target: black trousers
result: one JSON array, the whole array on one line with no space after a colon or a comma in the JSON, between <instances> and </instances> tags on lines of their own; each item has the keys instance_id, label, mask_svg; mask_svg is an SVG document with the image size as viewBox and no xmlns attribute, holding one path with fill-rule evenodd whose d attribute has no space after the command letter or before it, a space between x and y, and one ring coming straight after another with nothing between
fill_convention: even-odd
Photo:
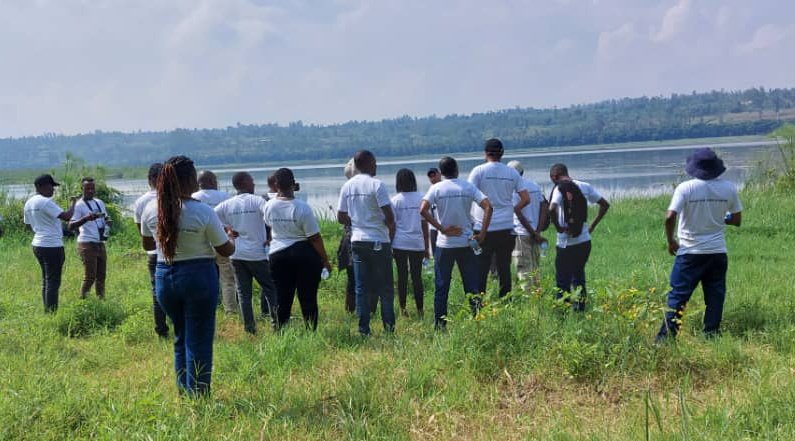
<instances>
[{"instance_id":1,"label":"black trousers","mask_svg":"<svg viewBox=\"0 0 795 441\"><path fill-rule=\"evenodd\" d=\"M573 304L573 309L580 311L584 310L586 293L586 284L585 269L591 250L591 242L589 241L575 245L570 245L565 248L556 247L556 257L555 261L556 275L556 284L559 290L558 298L562 297L564 292L569 294L574 290L579 290L579 296Z\"/></svg>"},{"instance_id":2,"label":"black trousers","mask_svg":"<svg viewBox=\"0 0 795 441\"><path fill-rule=\"evenodd\" d=\"M147 254L147 263L152 290L153 308L152 307L155 325L155 332L162 337L167 337L169 329L166 320L166 315L158 301L155 291L155 274L157 263L157 254Z\"/></svg>"},{"instance_id":3,"label":"black trousers","mask_svg":"<svg viewBox=\"0 0 795 441\"><path fill-rule=\"evenodd\" d=\"M271 275L276 288L278 311L277 318L279 327L286 325L290 318L292 305L296 291L306 326L314 331L317 327L318 315L317 293L322 269L321 258L308 241L301 241L270 255Z\"/></svg>"},{"instance_id":4,"label":"black trousers","mask_svg":"<svg viewBox=\"0 0 795 441\"><path fill-rule=\"evenodd\" d=\"M59 291L61 283L62 271L65 260L65 254L64 247L37 247L33 246L33 252L41 268L42 276L42 296L45 312L52 312L56 311L58 307Z\"/></svg>"},{"instance_id":5,"label":"black trousers","mask_svg":"<svg viewBox=\"0 0 795 441\"><path fill-rule=\"evenodd\" d=\"M418 312L423 312L423 301L424 293L422 277L422 262L425 255L424 251L413 251L393 249L393 256L396 264L397 272L398 299L401 310L405 310L407 296L409 272L411 277L414 298L416 307Z\"/></svg>"},{"instance_id":6,"label":"black trousers","mask_svg":"<svg viewBox=\"0 0 795 441\"><path fill-rule=\"evenodd\" d=\"M515 244L515 238L510 230L488 231L482 245L482 253L478 258L479 274L480 278L479 283L479 292L482 293L486 291L489 272L492 264L492 256L494 256L496 263L497 274L499 279L499 296L502 297L511 291L511 264L512 254Z\"/></svg>"}]
</instances>

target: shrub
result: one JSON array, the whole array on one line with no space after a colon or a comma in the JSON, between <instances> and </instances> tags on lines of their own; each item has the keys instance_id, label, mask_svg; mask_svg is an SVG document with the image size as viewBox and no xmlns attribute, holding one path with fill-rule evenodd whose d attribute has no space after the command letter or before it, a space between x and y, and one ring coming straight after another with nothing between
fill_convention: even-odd
<instances>
[{"instance_id":1,"label":"shrub","mask_svg":"<svg viewBox=\"0 0 795 441\"><path fill-rule=\"evenodd\" d=\"M137 344L143 342L152 340L155 335L153 328L152 313L150 309L141 309L128 316L118 328L118 333L126 344Z\"/></svg>"},{"instance_id":2,"label":"shrub","mask_svg":"<svg viewBox=\"0 0 795 441\"><path fill-rule=\"evenodd\" d=\"M70 337L83 337L88 336L102 330L110 330L115 328L123 322L126 317L126 313L121 305L114 301L108 300L100 300L92 298L77 302L67 306L61 309L58 314L57 323L58 330L62 335Z\"/></svg>"}]
</instances>

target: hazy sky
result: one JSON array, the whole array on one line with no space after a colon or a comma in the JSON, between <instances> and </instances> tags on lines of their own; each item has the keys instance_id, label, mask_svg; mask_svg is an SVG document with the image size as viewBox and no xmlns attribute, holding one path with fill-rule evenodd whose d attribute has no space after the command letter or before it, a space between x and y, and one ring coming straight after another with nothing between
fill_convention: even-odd
<instances>
[{"instance_id":1,"label":"hazy sky","mask_svg":"<svg viewBox=\"0 0 795 441\"><path fill-rule=\"evenodd\" d=\"M491 0L487 1L397 0L314 0L0 0L0 137L107 130L157 130L178 127L223 127L234 124L296 121L328 123L402 116L478 112L517 106L530 107L563 106L614 97L652 95L758 86L795 87L795 0Z\"/></svg>"}]
</instances>

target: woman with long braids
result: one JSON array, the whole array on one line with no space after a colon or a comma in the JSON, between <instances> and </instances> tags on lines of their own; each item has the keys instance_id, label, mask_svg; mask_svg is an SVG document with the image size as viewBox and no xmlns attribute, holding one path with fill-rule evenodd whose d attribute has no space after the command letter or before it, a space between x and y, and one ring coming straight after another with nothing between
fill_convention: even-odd
<instances>
[{"instance_id":1,"label":"woman with long braids","mask_svg":"<svg viewBox=\"0 0 795 441\"><path fill-rule=\"evenodd\" d=\"M210 390L215 322L215 313L218 302L219 278L215 263L215 253L228 257L235 251L231 232L227 233L212 208L190 197L198 188L196 171L191 160L184 156L175 156L165 162L157 181L157 199L149 203L141 216L141 232L144 250L157 250L158 256L155 277L155 291L159 303L173 323L175 337L174 344L175 370L179 391L193 395L208 394Z\"/></svg>"},{"instance_id":2,"label":"woman with long braids","mask_svg":"<svg viewBox=\"0 0 795 441\"><path fill-rule=\"evenodd\" d=\"M278 193L276 198L269 200L264 209L264 220L272 229L272 238L270 248L270 259L273 279L277 292L278 316L278 327L284 326L289 320L296 290L306 326L314 331L317 326L318 316L317 293L323 267L330 272L331 268L314 213L305 202L295 199L294 194L297 188L292 171L286 168L281 168L274 173Z\"/></svg>"}]
</instances>

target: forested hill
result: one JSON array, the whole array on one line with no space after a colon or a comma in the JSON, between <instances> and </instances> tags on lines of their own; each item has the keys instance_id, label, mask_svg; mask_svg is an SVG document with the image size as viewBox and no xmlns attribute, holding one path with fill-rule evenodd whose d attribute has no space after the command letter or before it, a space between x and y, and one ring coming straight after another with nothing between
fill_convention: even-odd
<instances>
[{"instance_id":1,"label":"forested hill","mask_svg":"<svg viewBox=\"0 0 795 441\"><path fill-rule=\"evenodd\" d=\"M418 118L406 117L369 122L354 121L327 126L307 125L297 122L282 126L276 124L242 125L220 129L181 129L159 132L97 132L75 136L51 135L0 140L0 168L46 168L58 165L69 151L93 163L116 166L143 165L176 154L186 154L205 164L264 162L268 161L344 159L357 149L371 148L381 157L473 151L480 151L484 139L494 136L501 138L509 149L727 136L766 134L785 121L795 121L795 88L777 89L752 88L744 91L718 91L661 97L624 98L583 105L547 109L519 108L468 115L431 116Z\"/></svg>"}]
</instances>

